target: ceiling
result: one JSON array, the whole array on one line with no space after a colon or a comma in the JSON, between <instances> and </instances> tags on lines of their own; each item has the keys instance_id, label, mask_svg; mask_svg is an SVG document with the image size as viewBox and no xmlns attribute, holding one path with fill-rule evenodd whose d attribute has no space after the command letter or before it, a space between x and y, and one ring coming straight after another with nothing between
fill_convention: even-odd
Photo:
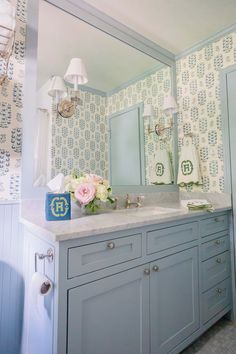
<instances>
[{"instance_id":1,"label":"ceiling","mask_svg":"<svg viewBox=\"0 0 236 354\"><path fill-rule=\"evenodd\" d=\"M104 92L108 92L141 75L157 66L158 62L150 57L127 45L48 3L44 0L40 0L38 52L38 87L42 86L51 76L56 75L64 76L71 58L80 57L84 60L88 74L88 86ZM229 26L235 22L236 0L130 0L84 0L89 4L110 16L163 47L177 54L204 39Z\"/></svg>"},{"instance_id":2,"label":"ceiling","mask_svg":"<svg viewBox=\"0 0 236 354\"><path fill-rule=\"evenodd\" d=\"M76 57L82 58L86 67L88 78L88 82L87 86L107 93L129 81L134 79L155 68L161 65L158 61L118 40L88 24L50 4L42 0L40 1L39 16L38 53L38 88L43 86L46 81L53 75L57 75L64 77L71 58Z\"/></svg>"},{"instance_id":3,"label":"ceiling","mask_svg":"<svg viewBox=\"0 0 236 354\"><path fill-rule=\"evenodd\" d=\"M93 6L151 40L168 50L176 54L205 39L236 22L236 0L84 0L89 4Z\"/></svg>"}]
</instances>

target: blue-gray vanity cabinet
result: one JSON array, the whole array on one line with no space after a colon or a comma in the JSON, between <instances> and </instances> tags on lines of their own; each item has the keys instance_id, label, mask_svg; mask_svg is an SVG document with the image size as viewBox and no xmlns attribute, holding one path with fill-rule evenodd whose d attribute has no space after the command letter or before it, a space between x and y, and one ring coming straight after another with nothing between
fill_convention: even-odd
<instances>
[{"instance_id":1,"label":"blue-gray vanity cabinet","mask_svg":"<svg viewBox=\"0 0 236 354\"><path fill-rule=\"evenodd\" d=\"M30 280L34 271L34 252L46 253L50 247L54 252L54 259L52 263L46 263L47 269L39 268L40 272L45 272L55 283L49 321L46 327L48 338L45 342L50 344L43 350L47 354L178 354L219 319L232 309L231 290L230 243L228 213L203 214L202 218L193 215L191 219L152 225L148 225L131 229L49 243L32 233L24 232L29 246L25 248L26 270L26 292L28 292ZM36 340L36 347L31 354L41 353ZM44 339L34 331L39 336L39 340L42 344ZM29 326L34 328L34 321ZM35 343L34 336L30 343Z\"/></svg>"},{"instance_id":2,"label":"blue-gray vanity cabinet","mask_svg":"<svg viewBox=\"0 0 236 354\"><path fill-rule=\"evenodd\" d=\"M143 265L75 288L70 290L68 296L68 350L66 354L149 354L149 265Z\"/></svg>"},{"instance_id":3,"label":"blue-gray vanity cabinet","mask_svg":"<svg viewBox=\"0 0 236 354\"><path fill-rule=\"evenodd\" d=\"M203 323L205 323L215 316L218 313L231 304L231 283L230 278L228 278L223 281L219 283L214 287L209 290L203 294Z\"/></svg>"},{"instance_id":4,"label":"blue-gray vanity cabinet","mask_svg":"<svg viewBox=\"0 0 236 354\"><path fill-rule=\"evenodd\" d=\"M130 235L112 240L104 241L78 247L69 248L68 253L68 278L72 278L80 275L92 272L97 270L106 268L114 265L132 260L141 257L142 253L142 236L141 232L136 234Z\"/></svg>"},{"instance_id":5,"label":"blue-gray vanity cabinet","mask_svg":"<svg viewBox=\"0 0 236 354\"><path fill-rule=\"evenodd\" d=\"M225 215L221 215L214 217L214 216L201 221L200 226L200 233L202 237L222 231L227 230L229 226L229 221L228 214L223 214Z\"/></svg>"},{"instance_id":6,"label":"blue-gray vanity cabinet","mask_svg":"<svg viewBox=\"0 0 236 354\"><path fill-rule=\"evenodd\" d=\"M168 352L199 328L199 303L198 280L198 247L194 247L172 255L168 256L153 262L69 290L68 299L68 354L136 354L140 353L163 354ZM149 351L150 332L151 334L151 351Z\"/></svg>"},{"instance_id":7,"label":"blue-gray vanity cabinet","mask_svg":"<svg viewBox=\"0 0 236 354\"><path fill-rule=\"evenodd\" d=\"M209 289L215 285L230 276L230 252L228 251L223 253L222 253L203 262L202 263L201 269L202 273L202 287L203 291L205 291Z\"/></svg>"},{"instance_id":8,"label":"blue-gray vanity cabinet","mask_svg":"<svg viewBox=\"0 0 236 354\"><path fill-rule=\"evenodd\" d=\"M151 331L151 354L162 354L167 353L198 329L200 325L199 312L198 274L198 246L164 258L151 263L150 290L150 309Z\"/></svg>"}]
</instances>

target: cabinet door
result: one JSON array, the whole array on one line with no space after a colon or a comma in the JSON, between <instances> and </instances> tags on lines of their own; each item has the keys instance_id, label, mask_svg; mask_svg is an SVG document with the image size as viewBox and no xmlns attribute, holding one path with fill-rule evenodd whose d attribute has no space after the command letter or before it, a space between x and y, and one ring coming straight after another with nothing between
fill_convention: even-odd
<instances>
[{"instance_id":1,"label":"cabinet door","mask_svg":"<svg viewBox=\"0 0 236 354\"><path fill-rule=\"evenodd\" d=\"M149 269L149 265L132 269L70 290L68 297L68 354L149 354L149 275L144 273L144 269Z\"/></svg>"},{"instance_id":2,"label":"cabinet door","mask_svg":"<svg viewBox=\"0 0 236 354\"><path fill-rule=\"evenodd\" d=\"M196 246L194 248L166 257L151 264L150 291L150 305L151 327L151 354L160 354L167 353L192 333L199 328L199 300L198 277L198 251Z\"/></svg>"}]
</instances>

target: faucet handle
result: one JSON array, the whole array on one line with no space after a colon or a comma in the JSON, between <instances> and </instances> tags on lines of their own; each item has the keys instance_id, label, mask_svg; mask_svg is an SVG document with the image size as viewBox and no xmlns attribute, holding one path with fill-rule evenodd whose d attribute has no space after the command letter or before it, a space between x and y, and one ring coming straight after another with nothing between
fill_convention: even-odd
<instances>
[{"instance_id":1,"label":"faucet handle","mask_svg":"<svg viewBox=\"0 0 236 354\"><path fill-rule=\"evenodd\" d=\"M139 207L142 206L142 203L145 198L145 196L143 195L139 195L137 198L137 203Z\"/></svg>"},{"instance_id":2,"label":"faucet handle","mask_svg":"<svg viewBox=\"0 0 236 354\"><path fill-rule=\"evenodd\" d=\"M146 198L145 197L144 195L141 195L137 196L137 198L138 201L142 201Z\"/></svg>"},{"instance_id":3,"label":"faucet handle","mask_svg":"<svg viewBox=\"0 0 236 354\"><path fill-rule=\"evenodd\" d=\"M125 207L128 208L130 207L131 202L129 194L127 194L126 197L125 203Z\"/></svg>"}]
</instances>

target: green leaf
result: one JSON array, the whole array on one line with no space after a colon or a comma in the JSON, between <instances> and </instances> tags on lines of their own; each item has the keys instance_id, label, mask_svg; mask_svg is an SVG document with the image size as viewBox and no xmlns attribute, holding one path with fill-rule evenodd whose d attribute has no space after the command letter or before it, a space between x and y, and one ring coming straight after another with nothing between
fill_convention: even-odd
<instances>
[{"instance_id":1,"label":"green leaf","mask_svg":"<svg viewBox=\"0 0 236 354\"><path fill-rule=\"evenodd\" d=\"M112 204L116 201L114 199L108 196L108 198L107 198L110 203Z\"/></svg>"}]
</instances>

